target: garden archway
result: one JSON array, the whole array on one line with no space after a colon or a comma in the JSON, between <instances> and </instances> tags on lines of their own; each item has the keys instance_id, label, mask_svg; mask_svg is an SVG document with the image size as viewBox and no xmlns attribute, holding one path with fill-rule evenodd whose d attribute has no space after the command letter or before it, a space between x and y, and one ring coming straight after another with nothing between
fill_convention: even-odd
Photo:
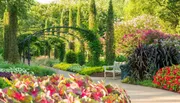
<instances>
[{"instance_id":1,"label":"garden archway","mask_svg":"<svg viewBox=\"0 0 180 103\"><path fill-rule=\"evenodd\" d=\"M30 43L31 39L33 36L38 37L44 35L45 35L44 32L52 29L54 29L58 30L56 32L64 33L66 32L62 32L59 30L63 29L67 29L70 30L68 29L80 32L78 33L80 37L84 39L86 41L87 41L90 52L90 53L92 57L90 61L92 65L98 65L99 63L99 59L102 49L101 44L98 37L93 31L85 29L74 27L61 26L57 26L55 27L50 27L36 32L31 35L30 35L27 37L21 42L23 46L27 41L28 45L28 63L30 66ZM54 30L52 31L54 32L56 31Z\"/></svg>"}]
</instances>

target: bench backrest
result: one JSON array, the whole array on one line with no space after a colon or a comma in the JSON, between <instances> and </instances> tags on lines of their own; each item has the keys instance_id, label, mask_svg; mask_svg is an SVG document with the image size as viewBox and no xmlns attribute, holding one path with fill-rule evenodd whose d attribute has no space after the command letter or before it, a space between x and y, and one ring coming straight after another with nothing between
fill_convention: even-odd
<instances>
[{"instance_id":1,"label":"bench backrest","mask_svg":"<svg viewBox=\"0 0 180 103\"><path fill-rule=\"evenodd\" d=\"M116 70L121 70L120 67L120 65L125 64L125 62L120 62L114 61L114 65L113 69Z\"/></svg>"}]
</instances>

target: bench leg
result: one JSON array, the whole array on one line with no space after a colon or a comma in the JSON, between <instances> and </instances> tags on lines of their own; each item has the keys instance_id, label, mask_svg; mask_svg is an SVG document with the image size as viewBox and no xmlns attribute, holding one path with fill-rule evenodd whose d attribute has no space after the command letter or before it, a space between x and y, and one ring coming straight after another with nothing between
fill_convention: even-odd
<instances>
[{"instance_id":1,"label":"bench leg","mask_svg":"<svg viewBox=\"0 0 180 103\"><path fill-rule=\"evenodd\" d=\"M115 72L113 72L113 79L115 79Z\"/></svg>"}]
</instances>

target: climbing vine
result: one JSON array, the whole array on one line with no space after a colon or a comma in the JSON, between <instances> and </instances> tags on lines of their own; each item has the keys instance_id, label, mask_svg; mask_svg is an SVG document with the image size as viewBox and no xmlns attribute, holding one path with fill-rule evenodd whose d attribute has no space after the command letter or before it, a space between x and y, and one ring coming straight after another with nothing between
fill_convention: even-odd
<instances>
[{"instance_id":1,"label":"climbing vine","mask_svg":"<svg viewBox=\"0 0 180 103\"><path fill-rule=\"evenodd\" d=\"M92 66L99 65L99 61L100 55L102 51L102 46L99 40L99 38L96 34L96 33L90 30L83 29L81 28L73 27L59 26L55 26L57 27L52 27L44 29L40 31L35 32L34 34L29 36L22 41L22 43L25 43L30 37L30 39L34 36L39 36L44 35L43 31L46 31L51 29L52 31L52 28L56 29L60 28L58 29L70 29L78 31L81 38L83 38L86 42L87 40L89 51L90 49L91 60L88 62L90 62ZM54 36L56 36L55 34Z\"/></svg>"}]
</instances>

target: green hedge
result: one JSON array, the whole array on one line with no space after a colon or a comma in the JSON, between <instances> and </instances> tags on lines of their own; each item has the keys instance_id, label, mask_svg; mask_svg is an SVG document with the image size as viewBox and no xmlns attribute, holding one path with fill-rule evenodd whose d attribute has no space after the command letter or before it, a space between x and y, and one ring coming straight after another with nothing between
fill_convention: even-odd
<instances>
[{"instance_id":1,"label":"green hedge","mask_svg":"<svg viewBox=\"0 0 180 103\"><path fill-rule=\"evenodd\" d=\"M90 75L94 73L104 72L103 71L105 70L101 67L93 67L81 66L78 64L73 64L63 63L59 63L61 64L57 64L53 66L54 68L66 71L68 71L81 74L84 75Z\"/></svg>"},{"instance_id":2,"label":"green hedge","mask_svg":"<svg viewBox=\"0 0 180 103\"><path fill-rule=\"evenodd\" d=\"M79 74L88 75L92 75L90 74L102 72L105 70L101 67L85 67L87 68L83 68L82 71L79 72Z\"/></svg>"},{"instance_id":3,"label":"green hedge","mask_svg":"<svg viewBox=\"0 0 180 103\"><path fill-rule=\"evenodd\" d=\"M66 71L68 70L68 68L72 66L72 64L66 63L59 63L61 64L56 64L52 67L54 68Z\"/></svg>"}]
</instances>

